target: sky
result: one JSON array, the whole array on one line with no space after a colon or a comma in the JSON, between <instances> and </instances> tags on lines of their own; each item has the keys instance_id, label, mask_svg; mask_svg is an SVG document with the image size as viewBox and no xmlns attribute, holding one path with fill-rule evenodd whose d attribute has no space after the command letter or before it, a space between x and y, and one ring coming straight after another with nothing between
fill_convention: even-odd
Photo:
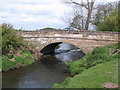
<instances>
[{"instance_id":1,"label":"sky","mask_svg":"<svg viewBox=\"0 0 120 90\"><path fill-rule=\"evenodd\" d=\"M33 30L45 28L48 27L55 28L59 29L60 27L61 29L67 27L66 23L63 20L64 17L66 12L71 10L71 7L67 5L62 3L61 0L0 0L0 24L4 23L8 23L12 25L13 25L14 28L18 29L29 30ZM106 2L111 2L116 1L118 0L106 0ZM96 1L100 3L103 0L98 0Z\"/></svg>"}]
</instances>

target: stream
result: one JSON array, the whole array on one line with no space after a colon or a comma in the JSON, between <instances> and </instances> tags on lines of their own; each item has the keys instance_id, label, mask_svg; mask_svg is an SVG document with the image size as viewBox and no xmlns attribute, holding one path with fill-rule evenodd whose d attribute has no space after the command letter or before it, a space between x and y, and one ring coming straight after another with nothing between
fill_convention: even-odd
<instances>
[{"instance_id":1,"label":"stream","mask_svg":"<svg viewBox=\"0 0 120 90\"><path fill-rule=\"evenodd\" d=\"M2 87L5 88L51 88L54 83L59 83L63 81L64 81L65 78L69 76L67 75L66 71L67 66L64 63L64 61L75 60L82 58L85 55L81 50L74 46L70 44L62 43L63 44L59 44L59 48L56 49L54 54L50 55L47 55L41 58L40 61L31 65L27 66L26 67L7 72L2 74Z\"/></svg>"}]
</instances>

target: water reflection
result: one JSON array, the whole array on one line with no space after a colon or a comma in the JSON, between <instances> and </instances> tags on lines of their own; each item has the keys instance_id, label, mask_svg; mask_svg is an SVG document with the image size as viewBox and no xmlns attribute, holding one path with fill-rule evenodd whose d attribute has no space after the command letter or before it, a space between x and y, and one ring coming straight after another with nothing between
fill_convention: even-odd
<instances>
[{"instance_id":1,"label":"water reflection","mask_svg":"<svg viewBox=\"0 0 120 90\"><path fill-rule=\"evenodd\" d=\"M59 44L57 49L54 51L57 51L55 52L60 51L72 50L79 49L77 47L71 44L66 43L63 43Z\"/></svg>"},{"instance_id":2,"label":"water reflection","mask_svg":"<svg viewBox=\"0 0 120 90\"><path fill-rule=\"evenodd\" d=\"M55 83L62 82L67 76L65 72L64 74L64 69L66 66L62 63L50 65L49 63L49 65L45 65L40 62L39 62L21 69L18 69L13 71L9 71L5 73L3 73L2 82L3 80L2 84L3 88L49 88Z\"/></svg>"},{"instance_id":3,"label":"water reflection","mask_svg":"<svg viewBox=\"0 0 120 90\"><path fill-rule=\"evenodd\" d=\"M81 58L85 55L82 51L69 51L69 52L57 54L55 54L55 56L58 60L63 61L72 61L77 60Z\"/></svg>"},{"instance_id":4,"label":"water reflection","mask_svg":"<svg viewBox=\"0 0 120 90\"><path fill-rule=\"evenodd\" d=\"M60 43L57 49L55 49L55 56L58 60L63 61L73 60L71 61L76 60L77 60L81 58L85 55L83 51L80 50L80 49L73 45L65 43L62 43L61 45Z\"/></svg>"}]
</instances>

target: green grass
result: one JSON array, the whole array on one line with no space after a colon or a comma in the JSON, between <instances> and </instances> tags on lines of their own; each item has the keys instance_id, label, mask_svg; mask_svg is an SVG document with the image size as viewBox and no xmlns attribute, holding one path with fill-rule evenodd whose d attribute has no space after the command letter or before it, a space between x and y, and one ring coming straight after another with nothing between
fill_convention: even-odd
<instances>
[{"instance_id":1,"label":"green grass","mask_svg":"<svg viewBox=\"0 0 120 90\"><path fill-rule=\"evenodd\" d=\"M23 56L19 56L15 57L15 60L14 61L10 61L9 56L3 55L2 58L2 71L7 71L11 69L18 68L22 66L25 66L33 63L34 61L34 56L28 51L24 51L22 55Z\"/></svg>"},{"instance_id":2,"label":"green grass","mask_svg":"<svg viewBox=\"0 0 120 90\"><path fill-rule=\"evenodd\" d=\"M82 59L75 61L65 63L68 65L70 73L72 74L70 75L75 75L75 76L70 78L69 76L65 81L60 84L57 84L57 83L52 86L56 88L58 87L59 88L102 88L104 83L109 82L118 83L118 77L117 79L118 71L117 69L118 65L117 67L118 62L118 58L120 58L120 53L115 53L117 52L116 49L120 49L120 43L116 43L118 44L109 45L104 47L98 47L94 49L92 53L89 53L85 55ZM112 74L108 74L107 72L112 72Z\"/></svg>"},{"instance_id":3,"label":"green grass","mask_svg":"<svg viewBox=\"0 0 120 90\"><path fill-rule=\"evenodd\" d=\"M102 88L104 87L104 83L108 82L117 83L118 83L118 67L117 69L118 65L118 60L111 60L113 61L104 62L106 63L99 64L91 68L90 68L87 70L83 72L78 75L77 75L72 78L68 78L63 82L60 84L54 84L54 86L52 87L57 88L55 87L60 88ZM107 72L112 72L111 74Z\"/></svg>"},{"instance_id":4,"label":"green grass","mask_svg":"<svg viewBox=\"0 0 120 90\"><path fill-rule=\"evenodd\" d=\"M114 52L114 50L119 48L120 47L120 43L116 44L115 44L103 47L98 47L94 49L92 53L89 53L85 55L82 59L75 61L67 63L68 66L71 74L76 75L74 74L78 74L84 71L84 70L88 70L87 69L97 65L98 64L113 60L115 60L119 58L120 58L120 53L117 54L112 56L110 54L110 50L113 50ZM114 53L115 52L111 53L114 54Z\"/></svg>"}]
</instances>

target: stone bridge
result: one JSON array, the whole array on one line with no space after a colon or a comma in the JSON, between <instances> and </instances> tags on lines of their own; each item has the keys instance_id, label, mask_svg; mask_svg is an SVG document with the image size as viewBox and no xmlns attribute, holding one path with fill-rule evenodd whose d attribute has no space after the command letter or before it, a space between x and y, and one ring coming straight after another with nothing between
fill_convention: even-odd
<instances>
[{"instance_id":1,"label":"stone bridge","mask_svg":"<svg viewBox=\"0 0 120 90\"><path fill-rule=\"evenodd\" d=\"M42 31L43 30L39 31L21 31L17 33L20 34L24 39L29 41L36 45L37 45L36 49L40 51L44 48L45 49L48 49L49 52L51 49L55 49L56 45L57 45L63 42L66 43L68 43L76 46L82 50L82 51L86 53L90 52L96 47L101 47L107 45L114 44L112 43L117 43L119 41L118 36L120 33L118 32L104 32L98 31L100 32L96 31L81 31L73 30L75 31L67 30L58 30L46 31L48 30ZM49 46L53 46L54 47L49 47ZM46 47L47 45L47 48Z\"/></svg>"}]
</instances>

